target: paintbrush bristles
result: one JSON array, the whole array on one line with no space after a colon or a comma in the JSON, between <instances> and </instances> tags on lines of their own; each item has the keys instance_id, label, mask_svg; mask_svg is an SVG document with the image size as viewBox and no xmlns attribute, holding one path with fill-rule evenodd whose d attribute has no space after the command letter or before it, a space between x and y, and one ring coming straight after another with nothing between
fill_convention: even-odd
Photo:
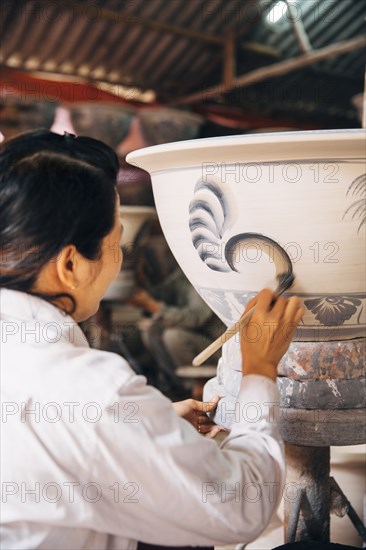
<instances>
[{"instance_id":1,"label":"paintbrush bristles","mask_svg":"<svg viewBox=\"0 0 366 550\"><path fill-rule=\"evenodd\" d=\"M228 329L218 338L208 346L192 360L192 366L200 366L217 351L231 338L238 333L240 329L246 325L256 306L254 306L233 325ZM285 273L277 275L278 285L275 293L277 297L282 294L294 284L295 277L292 271L290 271ZM275 299L273 301L274 304Z\"/></svg>"}]
</instances>

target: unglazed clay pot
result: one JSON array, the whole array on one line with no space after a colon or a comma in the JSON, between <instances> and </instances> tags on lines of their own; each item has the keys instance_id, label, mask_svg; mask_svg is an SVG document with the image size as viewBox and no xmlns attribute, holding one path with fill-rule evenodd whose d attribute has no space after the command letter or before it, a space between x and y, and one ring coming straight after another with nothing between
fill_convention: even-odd
<instances>
[{"instance_id":1,"label":"unglazed clay pot","mask_svg":"<svg viewBox=\"0 0 366 550\"><path fill-rule=\"evenodd\" d=\"M165 144L165 143L191 139L196 138L203 123L204 118L197 114L182 110L167 108L152 108L139 111L139 117L142 134L146 143L150 145Z\"/></svg>"},{"instance_id":2,"label":"unglazed clay pot","mask_svg":"<svg viewBox=\"0 0 366 550\"><path fill-rule=\"evenodd\" d=\"M19 97L15 97L5 96L0 101L0 130L6 140L16 136L21 133L38 129L50 128L54 120L57 103L49 101L38 101L24 100Z\"/></svg>"},{"instance_id":3,"label":"unglazed clay pot","mask_svg":"<svg viewBox=\"0 0 366 550\"><path fill-rule=\"evenodd\" d=\"M229 326L238 320L248 299L264 287L276 288L276 277L293 269L296 281L287 295L296 294L304 300L305 314L294 340L316 341L349 339L362 336L365 332L365 236L366 211L365 204L366 183L363 130L332 130L235 136L173 143L138 150L128 155L127 161L150 172L158 215L167 241L177 260L190 281L216 314Z\"/></svg>"},{"instance_id":4,"label":"unglazed clay pot","mask_svg":"<svg viewBox=\"0 0 366 550\"><path fill-rule=\"evenodd\" d=\"M123 105L117 105L105 103L98 103L89 102L85 103L79 103L71 104L69 108L72 124L75 129L77 135L86 136L101 140L109 145L110 147L115 148L127 135L129 131L132 118L135 111Z\"/></svg>"}]
</instances>

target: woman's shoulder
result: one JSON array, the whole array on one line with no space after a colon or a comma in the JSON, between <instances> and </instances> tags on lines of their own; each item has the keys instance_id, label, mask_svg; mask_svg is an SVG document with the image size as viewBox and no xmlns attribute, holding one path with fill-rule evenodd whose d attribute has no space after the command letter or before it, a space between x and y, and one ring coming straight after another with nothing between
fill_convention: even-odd
<instances>
[{"instance_id":1,"label":"woman's shoulder","mask_svg":"<svg viewBox=\"0 0 366 550\"><path fill-rule=\"evenodd\" d=\"M58 344L31 350L26 354L18 354L13 352L2 365L2 371L4 386L7 394L25 402L31 401L64 403L68 401L73 402L98 402L102 407L107 406L115 393L136 376L126 360L117 354L87 347L79 347L59 342Z\"/></svg>"}]
</instances>

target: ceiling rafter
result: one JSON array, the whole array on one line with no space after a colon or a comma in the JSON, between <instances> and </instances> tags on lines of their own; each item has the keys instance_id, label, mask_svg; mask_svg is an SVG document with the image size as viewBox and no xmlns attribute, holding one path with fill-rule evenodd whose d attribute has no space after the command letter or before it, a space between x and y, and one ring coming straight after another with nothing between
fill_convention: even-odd
<instances>
[{"instance_id":1,"label":"ceiling rafter","mask_svg":"<svg viewBox=\"0 0 366 550\"><path fill-rule=\"evenodd\" d=\"M311 50L311 52L267 66L257 69L233 79L230 86L226 88L223 82L196 93L175 100L175 104L187 104L204 100L205 97L211 97L220 96L230 91L234 88L242 88L258 82L283 75L323 60L327 59L359 49L366 46L366 36L359 36L353 39L337 43L315 50Z\"/></svg>"}]
</instances>

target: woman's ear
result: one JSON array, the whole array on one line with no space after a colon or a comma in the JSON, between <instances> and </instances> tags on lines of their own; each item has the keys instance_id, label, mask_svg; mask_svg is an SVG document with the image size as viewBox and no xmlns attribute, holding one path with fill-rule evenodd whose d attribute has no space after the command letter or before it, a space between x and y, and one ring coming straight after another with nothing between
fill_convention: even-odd
<instances>
[{"instance_id":1,"label":"woman's ear","mask_svg":"<svg viewBox=\"0 0 366 550\"><path fill-rule=\"evenodd\" d=\"M79 255L74 245L66 245L58 256L56 260L56 271L59 279L62 284L70 290L75 290L78 285L77 274Z\"/></svg>"}]
</instances>

